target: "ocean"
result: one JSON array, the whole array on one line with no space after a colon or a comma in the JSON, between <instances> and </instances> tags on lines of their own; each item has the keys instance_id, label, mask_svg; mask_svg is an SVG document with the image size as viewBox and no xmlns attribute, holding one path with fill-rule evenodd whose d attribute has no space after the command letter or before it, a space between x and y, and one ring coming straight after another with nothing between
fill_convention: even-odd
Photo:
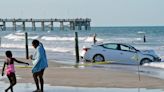
<instances>
[{"instance_id":1,"label":"ocean","mask_svg":"<svg viewBox=\"0 0 164 92\"><path fill-rule=\"evenodd\" d=\"M37 28L36 31L33 31L32 28L27 28L26 31L23 31L20 29L16 31L13 31L12 28L7 28L7 30L5 31L0 31L0 56L5 56L5 51L10 50L12 51L13 55L13 57L26 58L25 45L25 32L27 32L28 34L28 39L29 55L34 53L34 49L31 44L31 43L33 39L37 39L41 42L42 42L46 50L47 55L48 59L57 62L71 64L75 64L76 60L75 53L75 32L78 32L79 50L79 52L81 52L83 47L89 47L94 44L93 43L93 36L94 34L98 35L96 37L97 43L106 43L110 42L115 43L126 43L131 45L140 50L147 49L153 49L156 53L158 55L161 57L162 61L164 61L164 27L160 26L153 26L145 27L141 26L143 27L92 27L91 30L70 30L68 29L60 31L59 28L54 28L54 30L50 31L52 30L46 29L45 31L41 31L41 28ZM139 70L141 74L145 74L154 77L163 79L164 71L163 73L164 66L164 62L159 62L161 63L153 63L146 66L156 67L160 67L158 68L142 67L138 68L134 66L116 65L100 65L95 68L100 67L104 67L104 69L121 69L134 72L138 74ZM123 89L119 88L97 88L95 91L95 88L82 88L74 87L76 88L64 87L54 87L47 85L46 87L46 91L49 92L54 92L54 88L56 92L60 91L62 92L66 91L75 92L80 92L101 91L105 92L110 91L121 92L119 91L128 92L126 91L133 92L163 92L163 90L159 89L151 89L151 90L143 88L137 88L131 89L127 88ZM14 87L14 90L18 91L22 91L24 92L33 90L34 85L28 84L23 84L18 83L18 86ZM0 87L0 92L5 89L8 84L1 82L0 83L4 85ZM144 34L146 37L146 42L143 41ZM96 67L94 66L90 68L94 68ZM4 77L0 77L1 80ZM21 85L22 89L19 89ZM3 60L2 58L1 61Z\"/></svg>"},{"instance_id":2,"label":"ocean","mask_svg":"<svg viewBox=\"0 0 164 92\"><path fill-rule=\"evenodd\" d=\"M96 34L97 36L96 38L98 43L117 42L122 43L126 43L131 45L138 49L151 49L155 50L158 55L162 58L163 61L164 57L164 27L162 26L148 26L146 27L143 26L139 27L92 27L91 30L71 30L67 29L63 30L59 30L59 28L54 28L54 30L45 29L45 31L42 31L41 28L37 28L36 31L33 31L32 28L26 28L26 31L23 31L20 29L16 31L13 31L12 28L7 28L7 30L5 31L0 31L0 35L1 39L0 44L0 55L3 56L5 55L5 51L7 50L11 50L13 52L13 56L16 57L26 57L25 46L25 32L29 33L28 34L28 38L29 54L33 54L34 49L31 44L32 40L36 39L40 40L43 44L46 50L48 59L63 63L74 64L76 60L75 55L75 32L78 32L79 48L79 52L81 52L83 47L89 47L94 44L93 43L93 35ZM143 38L144 34L146 37L146 42L143 42Z\"/></svg>"}]
</instances>

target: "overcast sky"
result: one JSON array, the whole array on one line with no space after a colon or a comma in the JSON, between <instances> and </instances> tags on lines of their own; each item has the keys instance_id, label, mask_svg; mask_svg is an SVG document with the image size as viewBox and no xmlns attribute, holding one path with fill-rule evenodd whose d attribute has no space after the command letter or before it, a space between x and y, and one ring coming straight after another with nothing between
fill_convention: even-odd
<instances>
[{"instance_id":1,"label":"overcast sky","mask_svg":"<svg viewBox=\"0 0 164 92\"><path fill-rule=\"evenodd\" d=\"M164 0L0 0L0 18L91 18L92 20L91 25L94 26L164 26Z\"/></svg>"}]
</instances>

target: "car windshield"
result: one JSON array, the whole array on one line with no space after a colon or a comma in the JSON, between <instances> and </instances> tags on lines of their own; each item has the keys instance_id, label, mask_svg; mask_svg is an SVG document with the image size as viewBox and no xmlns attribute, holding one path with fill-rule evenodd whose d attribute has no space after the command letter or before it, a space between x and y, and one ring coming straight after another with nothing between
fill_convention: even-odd
<instances>
[{"instance_id":1,"label":"car windshield","mask_svg":"<svg viewBox=\"0 0 164 92\"><path fill-rule=\"evenodd\" d=\"M140 51L138 50L133 47L129 45L130 46L126 45L121 45L120 44L121 50L127 51L131 51L133 52Z\"/></svg>"}]
</instances>

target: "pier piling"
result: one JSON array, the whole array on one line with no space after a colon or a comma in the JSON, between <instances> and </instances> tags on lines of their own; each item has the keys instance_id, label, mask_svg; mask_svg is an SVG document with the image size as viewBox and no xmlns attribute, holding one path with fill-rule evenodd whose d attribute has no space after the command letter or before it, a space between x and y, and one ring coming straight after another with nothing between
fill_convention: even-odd
<instances>
[{"instance_id":1,"label":"pier piling","mask_svg":"<svg viewBox=\"0 0 164 92\"><path fill-rule=\"evenodd\" d=\"M79 64L79 52L78 39L78 34L79 33L75 32L75 46L76 58L76 64Z\"/></svg>"},{"instance_id":2,"label":"pier piling","mask_svg":"<svg viewBox=\"0 0 164 92\"><path fill-rule=\"evenodd\" d=\"M51 21L51 30L53 30L53 21Z\"/></svg>"},{"instance_id":3,"label":"pier piling","mask_svg":"<svg viewBox=\"0 0 164 92\"><path fill-rule=\"evenodd\" d=\"M44 24L44 21L41 22L42 30L43 32L45 28Z\"/></svg>"},{"instance_id":4,"label":"pier piling","mask_svg":"<svg viewBox=\"0 0 164 92\"><path fill-rule=\"evenodd\" d=\"M3 21L3 30L6 30L6 22Z\"/></svg>"},{"instance_id":5,"label":"pier piling","mask_svg":"<svg viewBox=\"0 0 164 92\"><path fill-rule=\"evenodd\" d=\"M29 59L29 55L28 48L28 35L26 31L25 34L25 42L26 54L26 59Z\"/></svg>"},{"instance_id":6,"label":"pier piling","mask_svg":"<svg viewBox=\"0 0 164 92\"><path fill-rule=\"evenodd\" d=\"M36 31L34 30L36 30L35 23L36 22L32 21L32 30Z\"/></svg>"},{"instance_id":7,"label":"pier piling","mask_svg":"<svg viewBox=\"0 0 164 92\"><path fill-rule=\"evenodd\" d=\"M25 31L25 21L22 22L23 27L23 31Z\"/></svg>"}]
</instances>

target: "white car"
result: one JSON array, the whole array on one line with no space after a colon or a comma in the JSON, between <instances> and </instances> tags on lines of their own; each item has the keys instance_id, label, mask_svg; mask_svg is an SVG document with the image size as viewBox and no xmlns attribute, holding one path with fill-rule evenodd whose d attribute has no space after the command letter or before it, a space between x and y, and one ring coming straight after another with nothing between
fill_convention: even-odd
<instances>
[{"instance_id":1,"label":"white car","mask_svg":"<svg viewBox=\"0 0 164 92\"><path fill-rule=\"evenodd\" d=\"M138 64L143 65L145 63L153 62L157 61L161 61L161 60L158 55L153 51L155 50L141 50L143 51L135 49L133 46L127 44L119 43L103 43L105 44L94 45L90 48L83 48L82 54L81 57L84 61L97 62L105 61L116 62L126 64Z\"/></svg>"}]
</instances>

